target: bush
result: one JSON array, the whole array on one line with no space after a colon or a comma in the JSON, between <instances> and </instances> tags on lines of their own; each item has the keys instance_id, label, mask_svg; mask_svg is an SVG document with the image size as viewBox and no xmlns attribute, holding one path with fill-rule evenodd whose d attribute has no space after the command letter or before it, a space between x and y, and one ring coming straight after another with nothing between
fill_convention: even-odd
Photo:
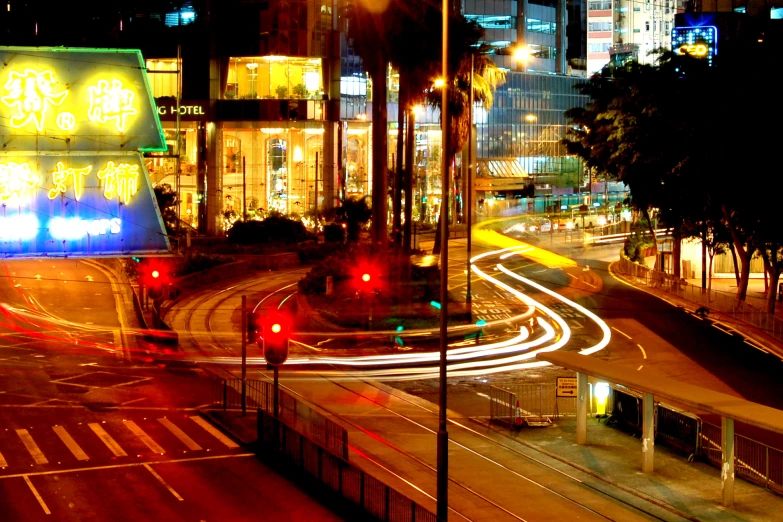
<instances>
[{"instance_id":1,"label":"bush","mask_svg":"<svg viewBox=\"0 0 783 522\"><path fill-rule=\"evenodd\" d=\"M304 225L299 221L290 219L280 216L271 216L261 221L237 221L228 232L229 242L245 245L274 242L290 244L314 239L313 235L308 233Z\"/></svg>"},{"instance_id":2,"label":"bush","mask_svg":"<svg viewBox=\"0 0 783 522\"><path fill-rule=\"evenodd\" d=\"M235 260L230 256L193 253L189 253L176 260L172 269L172 275L175 277L180 277L206 270L213 267L232 262Z\"/></svg>"},{"instance_id":3,"label":"bush","mask_svg":"<svg viewBox=\"0 0 783 522\"><path fill-rule=\"evenodd\" d=\"M301 243L297 248L297 252L299 257L300 263L305 264L310 264L322 261L329 257L345 250L345 245L337 243L326 243L322 244L314 242Z\"/></svg>"},{"instance_id":4,"label":"bush","mask_svg":"<svg viewBox=\"0 0 783 522\"><path fill-rule=\"evenodd\" d=\"M644 257L643 252L645 248L653 244L644 239L638 231L633 234L629 235L626 240L623 249L625 256L631 260L631 261L643 263L644 261Z\"/></svg>"}]
</instances>

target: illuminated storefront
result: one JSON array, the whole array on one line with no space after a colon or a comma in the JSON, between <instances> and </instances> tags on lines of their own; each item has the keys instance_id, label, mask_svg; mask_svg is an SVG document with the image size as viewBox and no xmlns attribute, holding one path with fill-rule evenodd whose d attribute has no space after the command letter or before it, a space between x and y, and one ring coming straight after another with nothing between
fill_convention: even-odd
<instances>
[{"instance_id":1,"label":"illuminated storefront","mask_svg":"<svg viewBox=\"0 0 783 522\"><path fill-rule=\"evenodd\" d=\"M139 51L1 47L0 57L6 65L0 81L0 137L5 145L0 157L0 244L4 256L63 256L122 255L168 251L168 243L140 150L163 150L163 137Z\"/></svg>"}]
</instances>

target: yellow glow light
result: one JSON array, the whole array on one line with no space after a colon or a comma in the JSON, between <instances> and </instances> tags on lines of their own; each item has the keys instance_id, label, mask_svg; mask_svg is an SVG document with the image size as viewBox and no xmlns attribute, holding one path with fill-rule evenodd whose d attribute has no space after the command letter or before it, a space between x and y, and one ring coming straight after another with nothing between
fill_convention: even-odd
<instances>
[{"instance_id":1,"label":"yellow glow light","mask_svg":"<svg viewBox=\"0 0 783 522\"><path fill-rule=\"evenodd\" d=\"M110 85L107 80L99 80L97 86L89 86L90 106L88 112L88 117L91 121L103 124L114 119L118 131L123 132L125 128L127 116L137 115L137 110L132 106L135 95L131 90L122 88L122 81L113 78Z\"/></svg>"},{"instance_id":2,"label":"yellow glow light","mask_svg":"<svg viewBox=\"0 0 783 522\"><path fill-rule=\"evenodd\" d=\"M55 198L60 194L65 194L68 185L72 185L75 199L79 201L83 193L84 187L84 182L83 177L87 176L92 170L93 166L89 165L83 168L65 168L63 162L57 162L56 169L52 174L52 182L54 186L48 191L48 196L50 200Z\"/></svg>"},{"instance_id":3,"label":"yellow glow light","mask_svg":"<svg viewBox=\"0 0 783 522\"><path fill-rule=\"evenodd\" d=\"M526 62L532 57L532 53L529 47L524 46L516 48L513 52L513 56L516 61Z\"/></svg>"},{"instance_id":4,"label":"yellow glow light","mask_svg":"<svg viewBox=\"0 0 783 522\"><path fill-rule=\"evenodd\" d=\"M677 50L677 54L681 55L688 54L698 57L705 57L708 53L708 45L701 43L696 44L687 44L680 46Z\"/></svg>"},{"instance_id":5,"label":"yellow glow light","mask_svg":"<svg viewBox=\"0 0 783 522\"><path fill-rule=\"evenodd\" d=\"M445 85L445 81L441 78L439 78L435 80L434 84L433 84L435 88L441 88Z\"/></svg>"},{"instance_id":6,"label":"yellow glow light","mask_svg":"<svg viewBox=\"0 0 783 522\"><path fill-rule=\"evenodd\" d=\"M97 177L105 183L104 188L104 196L108 199L114 199L115 191L120 202L128 204L137 191L138 187L139 169L139 165L131 165L124 163L115 166L114 161L109 161L104 169L98 171Z\"/></svg>"},{"instance_id":7,"label":"yellow glow light","mask_svg":"<svg viewBox=\"0 0 783 522\"><path fill-rule=\"evenodd\" d=\"M17 112L9 118L10 125L14 128L20 128L33 121L39 132L43 131L47 111L50 105L60 106L69 93L67 89L57 93L53 92L55 82L52 71L48 70L40 72L32 69L26 69L23 73L10 71L8 79L4 86L7 94L0 99L4 104Z\"/></svg>"},{"instance_id":8,"label":"yellow glow light","mask_svg":"<svg viewBox=\"0 0 783 522\"><path fill-rule=\"evenodd\" d=\"M0 164L0 202L4 203L15 200L21 202L30 200L32 190L38 185L39 177L37 174L32 172L28 163L20 163L10 162L6 164Z\"/></svg>"},{"instance_id":9,"label":"yellow glow light","mask_svg":"<svg viewBox=\"0 0 783 522\"><path fill-rule=\"evenodd\" d=\"M369 282L371 278L370 274L365 273L365 274L362 275L362 281L367 282Z\"/></svg>"}]
</instances>

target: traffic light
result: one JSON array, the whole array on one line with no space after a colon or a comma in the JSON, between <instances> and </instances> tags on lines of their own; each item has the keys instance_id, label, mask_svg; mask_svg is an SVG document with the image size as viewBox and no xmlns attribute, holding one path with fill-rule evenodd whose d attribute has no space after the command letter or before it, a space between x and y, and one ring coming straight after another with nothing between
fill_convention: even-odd
<instances>
[{"instance_id":1,"label":"traffic light","mask_svg":"<svg viewBox=\"0 0 783 522\"><path fill-rule=\"evenodd\" d=\"M370 263L360 263L354 270L355 285L358 291L361 293L369 294L379 289L381 282L380 272L377 267Z\"/></svg>"},{"instance_id":2,"label":"traffic light","mask_svg":"<svg viewBox=\"0 0 783 522\"><path fill-rule=\"evenodd\" d=\"M289 351L290 321L287 317L279 313L272 313L264 318L261 331L262 339L259 343L263 350L263 354L268 364L275 366L283 364L287 360Z\"/></svg>"},{"instance_id":3,"label":"traffic light","mask_svg":"<svg viewBox=\"0 0 783 522\"><path fill-rule=\"evenodd\" d=\"M145 282L147 289L147 296L154 301L163 298L165 291L165 287L167 280L167 276L164 269L156 265L151 265L147 267L145 278Z\"/></svg>"},{"instance_id":4,"label":"traffic light","mask_svg":"<svg viewBox=\"0 0 783 522\"><path fill-rule=\"evenodd\" d=\"M259 314L255 312L247 312L247 344L252 343L257 341L259 332Z\"/></svg>"}]
</instances>

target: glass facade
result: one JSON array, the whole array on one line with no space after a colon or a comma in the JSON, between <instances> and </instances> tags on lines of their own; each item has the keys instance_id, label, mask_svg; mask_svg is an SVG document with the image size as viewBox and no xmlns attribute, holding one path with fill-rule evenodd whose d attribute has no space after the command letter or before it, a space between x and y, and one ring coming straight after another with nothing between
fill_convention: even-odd
<instances>
[{"instance_id":1,"label":"glass facade","mask_svg":"<svg viewBox=\"0 0 783 522\"><path fill-rule=\"evenodd\" d=\"M322 82L321 58L304 58L280 56L265 56L261 57L230 57L225 95L225 99L322 99L324 94Z\"/></svg>"},{"instance_id":2,"label":"glass facade","mask_svg":"<svg viewBox=\"0 0 783 522\"><path fill-rule=\"evenodd\" d=\"M581 184L583 171L582 163L578 158L568 155L562 142L568 126L564 112L574 107L583 106L588 102L588 98L578 93L574 86L586 80L572 77L511 72L507 74L506 83L499 87L495 94L494 105L490 111L476 110L477 158L515 158L537 186L550 185L577 187Z\"/></svg>"}]
</instances>

